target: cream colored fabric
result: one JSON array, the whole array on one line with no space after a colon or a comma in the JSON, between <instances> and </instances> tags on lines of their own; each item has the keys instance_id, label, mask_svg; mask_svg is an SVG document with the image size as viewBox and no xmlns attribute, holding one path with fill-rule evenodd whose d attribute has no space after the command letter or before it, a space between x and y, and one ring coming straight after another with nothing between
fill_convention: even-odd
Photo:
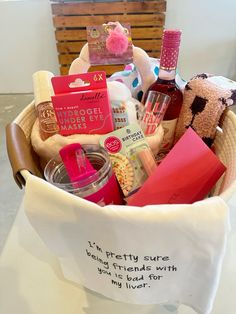
<instances>
[{"instance_id":1,"label":"cream colored fabric","mask_svg":"<svg viewBox=\"0 0 236 314\"><path fill-rule=\"evenodd\" d=\"M136 304L160 304L167 301L183 303L189 305L199 313L205 314L210 313L218 286L229 226L227 204L219 197L213 197L207 200L190 205L173 205L147 206L143 208L123 206L110 206L102 207L67 193L34 176L30 175L27 180L24 199L24 206L28 217L32 225L46 244L59 259L65 278L80 284L107 297L118 301Z\"/></svg>"},{"instance_id":2,"label":"cream colored fabric","mask_svg":"<svg viewBox=\"0 0 236 314\"><path fill-rule=\"evenodd\" d=\"M64 279L58 260L54 254L46 247L29 222L25 214L24 207L20 206L18 213L0 257L0 304L1 314L50 314L54 313L59 314L102 314L106 313L111 314L195 314L196 312L187 306L181 305L177 308L171 304L159 305L139 305L123 303L112 300L74 283ZM231 219L232 229L229 235L226 252L223 263L222 273L219 286L211 314L235 314L236 308L236 301L235 297L236 285L236 270L235 266L236 262L236 197L230 201L229 206L234 205L231 209Z\"/></svg>"}]
</instances>

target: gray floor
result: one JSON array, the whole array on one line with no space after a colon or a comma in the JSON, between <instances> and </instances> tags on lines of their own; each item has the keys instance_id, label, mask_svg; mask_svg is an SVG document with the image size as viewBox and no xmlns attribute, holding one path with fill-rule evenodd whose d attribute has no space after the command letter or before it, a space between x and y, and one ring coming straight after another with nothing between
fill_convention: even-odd
<instances>
[{"instance_id":1,"label":"gray floor","mask_svg":"<svg viewBox=\"0 0 236 314\"><path fill-rule=\"evenodd\" d=\"M0 132L1 136L0 147L0 210L0 254L1 252L11 227L14 221L15 217L23 196L23 190L20 190L16 184L13 178L10 164L8 158L6 149L5 132L5 126L14 119L23 108L32 101L33 97L34 96L27 94L14 95L0 95Z\"/></svg>"}]
</instances>

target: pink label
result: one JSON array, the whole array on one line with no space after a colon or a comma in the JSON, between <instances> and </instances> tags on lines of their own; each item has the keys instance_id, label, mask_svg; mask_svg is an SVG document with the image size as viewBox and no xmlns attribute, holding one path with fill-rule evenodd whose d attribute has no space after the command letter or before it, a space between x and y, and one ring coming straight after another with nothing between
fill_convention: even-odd
<instances>
[{"instance_id":1,"label":"pink label","mask_svg":"<svg viewBox=\"0 0 236 314\"><path fill-rule=\"evenodd\" d=\"M164 47L162 48L161 57L161 62L160 66L163 68L168 69L176 69L177 65L179 51L179 47L175 48Z\"/></svg>"},{"instance_id":2,"label":"pink label","mask_svg":"<svg viewBox=\"0 0 236 314\"><path fill-rule=\"evenodd\" d=\"M116 178L114 174L112 174L112 175L106 184L98 191L97 192L86 197L84 198L92 202L96 203L101 206L112 204L119 205L123 204L123 200L121 196L121 194Z\"/></svg>"},{"instance_id":3,"label":"pink label","mask_svg":"<svg viewBox=\"0 0 236 314\"><path fill-rule=\"evenodd\" d=\"M104 145L105 149L110 153L117 153L121 150L122 146L122 144L119 138L115 136L111 136L109 137L105 140Z\"/></svg>"},{"instance_id":4,"label":"pink label","mask_svg":"<svg viewBox=\"0 0 236 314\"><path fill-rule=\"evenodd\" d=\"M55 77L53 77L52 82L55 94L52 98L53 105L60 130L60 134L64 135L77 134L103 134L108 133L114 130L112 114L112 110L110 104L107 89L105 72L91 72L89 73Z\"/></svg>"}]
</instances>

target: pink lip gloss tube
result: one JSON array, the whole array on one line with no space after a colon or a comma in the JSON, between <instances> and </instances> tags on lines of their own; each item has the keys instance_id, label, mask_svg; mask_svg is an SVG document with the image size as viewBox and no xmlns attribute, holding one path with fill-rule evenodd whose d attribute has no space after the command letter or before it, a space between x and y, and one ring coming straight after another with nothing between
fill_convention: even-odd
<instances>
[{"instance_id":1,"label":"pink lip gloss tube","mask_svg":"<svg viewBox=\"0 0 236 314\"><path fill-rule=\"evenodd\" d=\"M144 169L148 176L150 176L157 167L155 160L152 154L152 153L149 148L148 148L141 150L138 154L138 156L142 164Z\"/></svg>"}]
</instances>

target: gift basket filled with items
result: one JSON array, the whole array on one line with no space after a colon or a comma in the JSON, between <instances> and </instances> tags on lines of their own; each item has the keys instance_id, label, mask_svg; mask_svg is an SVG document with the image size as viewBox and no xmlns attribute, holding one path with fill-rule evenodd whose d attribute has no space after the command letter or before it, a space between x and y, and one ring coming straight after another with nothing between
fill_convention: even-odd
<instances>
[{"instance_id":1,"label":"gift basket filled with items","mask_svg":"<svg viewBox=\"0 0 236 314\"><path fill-rule=\"evenodd\" d=\"M230 226L230 211L228 202L236 190L236 117L229 108L236 103L236 83L224 77L203 73L195 76L186 83L176 72L181 36L181 30L164 30L160 60L150 58L144 50L133 45L129 25L122 25L118 22L112 22L103 25L87 27L88 42L84 46L78 58L72 62L68 75L57 76L46 70L33 73L34 99L7 127L7 148L15 179L20 188L24 185L24 208L30 223L44 242L58 258L64 277L113 300L136 304L160 304L166 302L189 305L199 313L210 313L218 287ZM124 64L124 70L107 77L105 71L88 72L91 65Z\"/></svg>"}]
</instances>

